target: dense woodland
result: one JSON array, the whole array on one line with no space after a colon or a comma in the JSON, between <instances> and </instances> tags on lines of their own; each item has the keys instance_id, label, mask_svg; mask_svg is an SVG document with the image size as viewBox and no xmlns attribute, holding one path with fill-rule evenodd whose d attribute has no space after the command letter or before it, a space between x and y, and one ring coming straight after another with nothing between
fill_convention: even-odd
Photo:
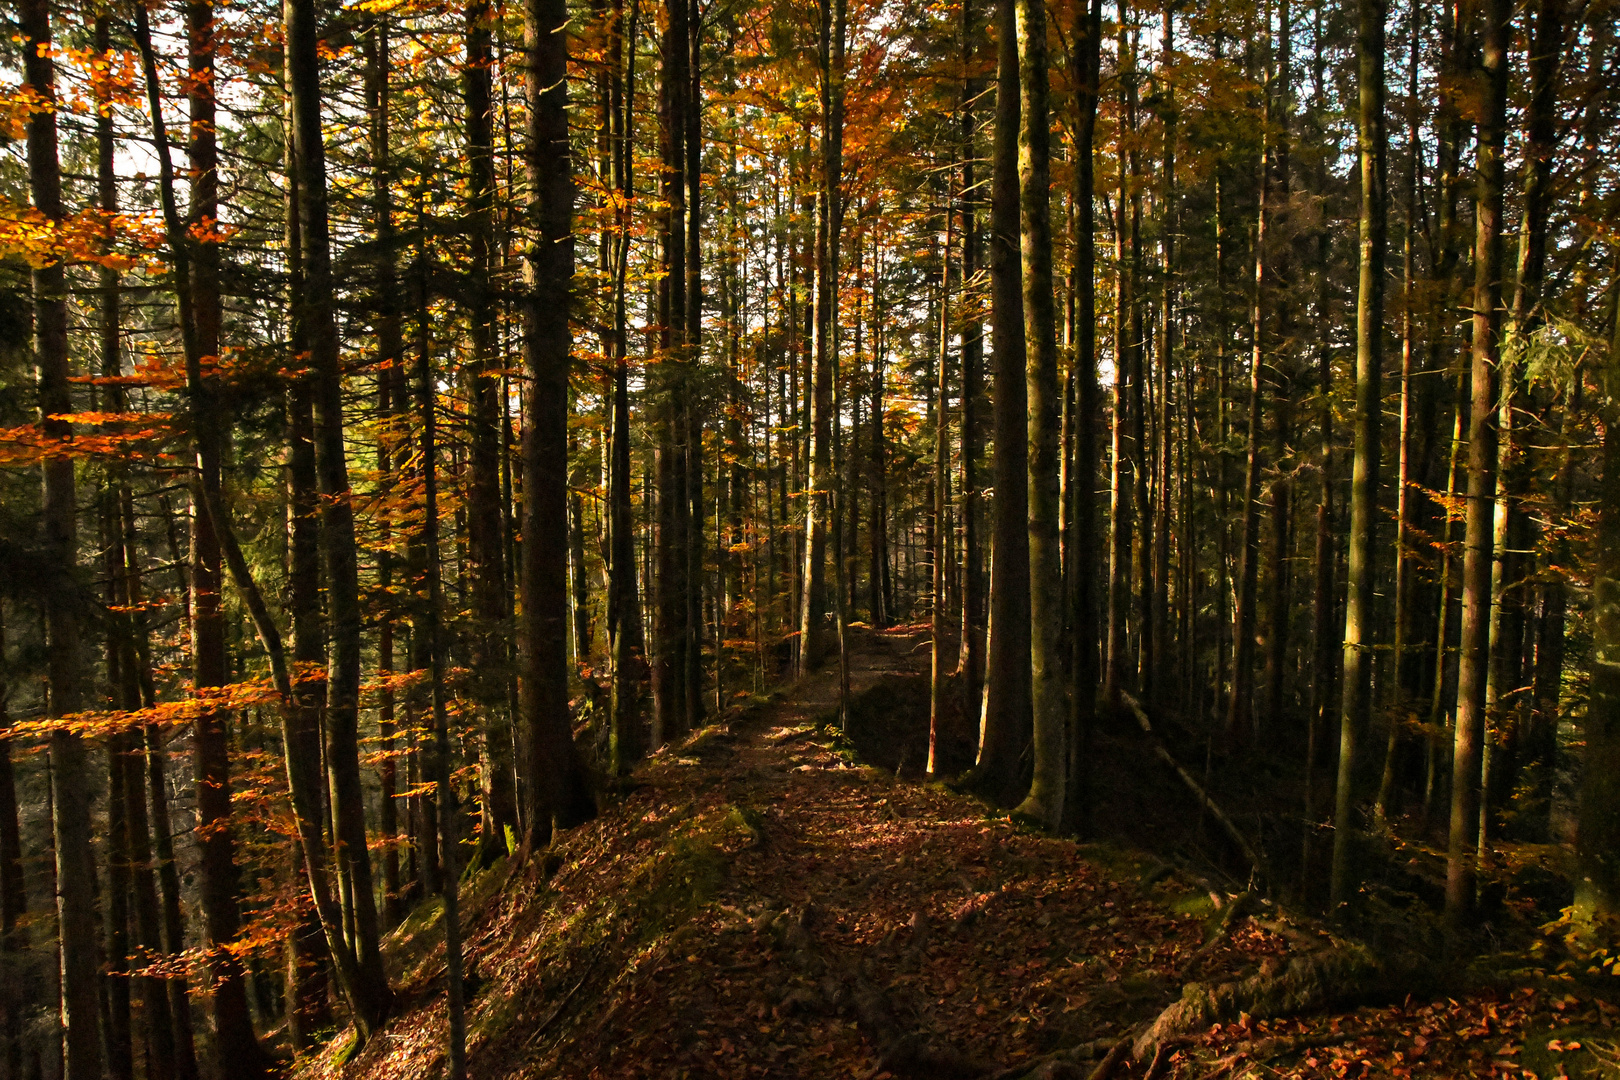
<instances>
[{"instance_id":1,"label":"dense woodland","mask_svg":"<svg viewBox=\"0 0 1620 1080\"><path fill-rule=\"evenodd\" d=\"M6 11L0 140L0 1076L171 1080L266 1075L345 1024L364 1042L398 1014L381 943L425 899L443 904L450 1075L465 1072L458 883L497 861L528 859L624 797L639 765L798 675L849 667L865 633L909 625L930 652L928 745L907 766L1060 836L1118 834L1121 786L1215 822L1189 862L1352 931L1402 889L1461 942L1502 912L1502 870L1522 851L1564 853L1536 917L1602 940L1620 909L1620 435L1620 6L1610 0L1212 0L499 1L21 0ZM1420 848L1445 866L1430 888L1391 877Z\"/></svg>"}]
</instances>

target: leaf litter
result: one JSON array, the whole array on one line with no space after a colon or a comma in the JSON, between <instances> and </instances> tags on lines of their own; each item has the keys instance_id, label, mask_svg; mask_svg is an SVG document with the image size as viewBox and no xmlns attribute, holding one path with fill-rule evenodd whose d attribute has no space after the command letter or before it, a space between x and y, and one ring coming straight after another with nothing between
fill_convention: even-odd
<instances>
[{"instance_id":1,"label":"leaf litter","mask_svg":"<svg viewBox=\"0 0 1620 1080\"><path fill-rule=\"evenodd\" d=\"M1221 919L1233 900L1127 851L1041 835L969 797L861 765L826 721L836 710L837 667L753 704L648 761L596 821L560 836L545 853L503 860L464 883L470 1076L523 1078L892 1077L891 1063L850 1001L849 985L873 987L898 1026L954 1048L957 1075L1079 1077L1094 1073L1094 1063L1053 1053L1090 1044L1095 1058L1154 1018L1192 977L1209 984L1274 969L1317 928L1280 916ZM1575 980L1554 974L1461 997L1270 1020L1243 1017L1173 1041L1151 1062L1118 1061L1113 1077L1571 1077L1620 1075L1619 1010ZM401 1003L398 1017L351 1058L338 1037L298 1065L300 1077L414 1080L442 1075L447 1032L442 941L435 909L423 908L387 939L386 950ZM851 676L855 693L913 676L926 658L909 627L886 634L864 631Z\"/></svg>"}]
</instances>

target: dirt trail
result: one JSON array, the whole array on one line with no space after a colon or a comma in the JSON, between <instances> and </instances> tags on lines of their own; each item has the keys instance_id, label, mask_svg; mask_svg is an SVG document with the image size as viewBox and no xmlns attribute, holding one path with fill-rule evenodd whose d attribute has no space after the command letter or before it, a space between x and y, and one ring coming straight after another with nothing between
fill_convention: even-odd
<instances>
[{"instance_id":1,"label":"dirt trail","mask_svg":"<svg viewBox=\"0 0 1620 1080\"><path fill-rule=\"evenodd\" d=\"M500 868L468 889L471 989L469 1058L475 1077L806 1077L983 1074L1079 1043L1104 1048L1175 1000L1185 979L1221 980L1272 962L1298 944L1247 921L1212 948L1200 948L1218 917L1208 896L1148 861L1023 831L970 799L854 762L848 744L816 724L837 715L837 661L822 672L648 762L631 791L545 854L510 873ZM408 1011L386 1034L340 1071L328 1056L310 1073L376 1078L433 1076L442 1065L444 1017L437 933L417 928L414 951L402 935L392 945ZM856 698L926 669L918 636L860 632L851 677ZM949 1049L949 1057L895 1054L893 1035L912 1048ZM891 1028L875 1033L870 1014L875 1000ZM1335 1054L1356 1052L1355 1039L1341 1034Z\"/></svg>"},{"instance_id":2,"label":"dirt trail","mask_svg":"<svg viewBox=\"0 0 1620 1080\"><path fill-rule=\"evenodd\" d=\"M899 1026L956 1049L965 1063L1004 1066L1064 1043L1105 1038L1164 1006L1179 988L1154 973L1201 943L1204 925L1192 915L1177 917L1131 882L1121 884L1084 859L1073 843L1023 834L970 800L853 763L845 747L810 725L837 712L838 674L834 663L752 718L734 726L729 752L706 762L731 802L759 814L759 841L736 853L714 902L676 935L683 943L657 964L600 1041L592 1076L823 1076L872 1074L881 1063L870 1033L856 1023L847 983L857 973L885 996ZM926 639L907 634L863 634L851 666L851 696L858 699L888 679L926 671ZM678 763L648 770L650 785L705 783Z\"/></svg>"}]
</instances>

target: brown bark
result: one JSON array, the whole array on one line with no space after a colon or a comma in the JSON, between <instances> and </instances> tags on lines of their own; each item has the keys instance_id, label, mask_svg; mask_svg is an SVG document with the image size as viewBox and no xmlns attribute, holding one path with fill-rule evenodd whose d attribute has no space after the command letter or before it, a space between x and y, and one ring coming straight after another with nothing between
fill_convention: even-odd
<instances>
[{"instance_id":1,"label":"brown bark","mask_svg":"<svg viewBox=\"0 0 1620 1080\"><path fill-rule=\"evenodd\" d=\"M376 1021L389 1011L391 997L382 965L359 764L358 737L362 619L358 589L358 549L346 454L342 378L334 302L320 75L317 53L317 16L313 0L287 0L283 8L300 235L300 250L305 286L301 299L312 373L316 470L321 498L321 541L330 641L325 749L341 895L346 902L345 923L352 923L361 1012Z\"/></svg>"},{"instance_id":2,"label":"brown bark","mask_svg":"<svg viewBox=\"0 0 1620 1080\"><path fill-rule=\"evenodd\" d=\"M1062 823L1067 792L1069 748L1066 660L1062 652L1065 616L1059 531L1059 392L1050 210L1050 126L1048 96L1048 54L1045 12L1043 0L1016 0L1020 102L1018 145L1022 290L1026 345L1028 534L1030 653L1033 742L1033 782L1023 807L1055 829Z\"/></svg>"},{"instance_id":3,"label":"brown bark","mask_svg":"<svg viewBox=\"0 0 1620 1080\"><path fill-rule=\"evenodd\" d=\"M500 361L495 351L495 297L491 280L494 254L495 196L491 28L493 15L488 0L469 0L464 11L466 60L463 78L468 164L468 232L470 263L466 284L470 359L462 374L469 396L469 470L466 496L468 573L471 577L473 694L480 707L479 761L481 856L487 861L505 850L505 832L518 826L510 718L506 711L505 650L502 629L506 622L508 589L501 504L502 411Z\"/></svg>"},{"instance_id":4,"label":"brown bark","mask_svg":"<svg viewBox=\"0 0 1620 1080\"><path fill-rule=\"evenodd\" d=\"M21 964L28 943L17 927L28 907L21 851L21 834L10 731L11 721L6 708L10 688L0 674L0 953L8 963ZM24 1004L23 995L13 990L0 996L0 1051L9 1077L21 1077L23 1057L22 1039ZM4 671L5 635L5 604L0 600L0 671Z\"/></svg>"},{"instance_id":5,"label":"brown bark","mask_svg":"<svg viewBox=\"0 0 1620 1080\"><path fill-rule=\"evenodd\" d=\"M986 679L977 763L971 776L972 786L999 805L1014 805L1025 793L1021 759L1032 733L1029 598L1027 391L1025 376L1025 334L1019 254L1020 233L1017 146L1021 110L1018 69L1017 27L1014 0L997 0L998 64L992 162L990 261L994 339L992 378L993 421L995 446L992 557Z\"/></svg>"},{"instance_id":6,"label":"brown bark","mask_svg":"<svg viewBox=\"0 0 1620 1080\"><path fill-rule=\"evenodd\" d=\"M595 815L594 799L571 736L567 680L566 573L567 386L571 362L570 307L574 257L572 237L573 184L568 146L566 6L559 0L528 0L525 10L526 83L530 106L524 153L530 197L527 214L533 233L525 257L522 304L524 321L523 363L530 382L523 435L524 509L522 559L522 705L528 756L525 765L528 793L525 821L532 850L546 845L556 828L568 829Z\"/></svg>"},{"instance_id":7,"label":"brown bark","mask_svg":"<svg viewBox=\"0 0 1620 1080\"><path fill-rule=\"evenodd\" d=\"M983 681L984 639L983 557L980 526L979 459L983 444L980 406L983 393L984 333L979 316L970 314L961 321L961 372L959 472L961 553L961 628L957 675L964 677L964 699L977 702ZM961 280L965 285L974 281L979 263L978 195L975 189L975 101L981 81L970 73L978 38L977 13L971 0L962 3L961 42L963 81L959 110L960 140L960 189Z\"/></svg>"},{"instance_id":8,"label":"brown bark","mask_svg":"<svg viewBox=\"0 0 1620 1080\"><path fill-rule=\"evenodd\" d=\"M378 407L390 425L379 442L377 463L383 486L390 485L406 453L394 454L399 411L404 409L403 345L394 250L395 238L391 183L389 91L390 55L387 19L377 18L364 35L366 93L375 239L379 250L376 262L376 301L379 307L374 326L378 364ZM382 690L378 710L379 744L384 756L379 768L379 835L384 844L382 855L383 893L381 914L384 927L396 926L402 917L399 849L393 842L398 834L397 790L398 770L394 749L396 700L392 689ZM385 679L393 674L397 615L393 602L385 602L378 628L378 674ZM379 546L377 568L379 588L387 594L393 583L393 555L386 543ZM311 948L319 949L319 929L317 924Z\"/></svg>"},{"instance_id":9,"label":"brown bark","mask_svg":"<svg viewBox=\"0 0 1620 1080\"><path fill-rule=\"evenodd\" d=\"M1340 738L1330 902L1336 907L1350 902L1358 884L1350 848L1355 834L1356 749L1370 722L1375 569L1378 479L1381 453L1380 435L1385 256L1387 247L1387 180L1384 88L1386 0L1360 0L1358 40L1359 97L1358 148L1361 195L1357 319L1355 442L1351 487Z\"/></svg>"},{"instance_id":10,"label":"brown bark","mask_svg":"<svg viewBox=\"0 0 1620 1080\"><path fill-rule=\"evenodd\" d=\"M1620 911L1620 760L1620 413L1612 399L1604 403L1598 526L1593 546L1591 619L1592 649L1590 697L1584 731L1585 745L1578 813L1574 907L1576 924L1594 930ZM1607 359L1611 366L1620 360L1620 304L1616 304Z\"/></svg>"},{"instance_id":11,"label":"brown bark","mask_svg":"<svg viewBox=\"0 0 1620 1080\"><path fill-rule=\"evenodd\" d=\"M1092 0L1083 10L1078 8L1070 37L1070 76L1077 89L1071 223L1071 258L1075 400L1073 467L1065 565L1066 591L1071 607L1071 732L1068 782L1071 794L1065 801L1067 831L1089 834L1091 825L1091 742L1095 721L1099 673L1099 632L1094 573L1098 564L1096 508L1097 459L1100 398L1097 376L1096 339L1094 140L1100 90L1101 0Z\"/></svg>"},{"instance_id":12,"label":"brown bark","mask_svg":"<svg viewBox=\"0 0 1620 1080\"><path fill-rule=\"evenodd\" d=\"M631 501L631 457L626 290L630 245L629 204L634 194L634 157L628 132L634 115L637 5L626 26L621 2L616 3L611 17L609 54L614 73L610 85L610 121L612 125L612 180L620 196L616 205L613 268L613 326L610 347L612 390L608 492L609 577L606 619L612 677L609 755L612 772L622 775L646 750L648 735L641 707L647 675L646 652L636 568L634 526Z\"/></svg>"},{"instance_id":13,"label":"brown bark","mask_svg":"<svg viewBox=\"0 0 1620 1080\"><path fill-rule=\"evenodd\" d=\"M824 618L827 608L825 550L835 474L832 469L833 402L837 363L835 349L840 235L842 227L843 81L845 21L845 0L821 0L819 56L821 109L823 121L817 213L813 335L813 369L811 386L809 468L806 480L805 561L800 619L799 673L813 671L824 660Z\"/></svg>"},{"instance_id":14,"label":"brown bark","mask_svg":"<svg viewBox=\"0 0 1620 1080\"><path fill-rule=\"evenodd\" d=\"M51 807L60 970L60 1012L65 1080L99 1080L103 1067L99 1014L99 982L89 778L83 738L65 728L50 734ZM77 561L75 473L72 459L64 454L47 456L42 463L42 546L60 580L46 595L44 610L47 657L47 715L64 716L78 711L81 703L78 604L71 581ZM43 435L58 440L72 435L71 424L51 417L72 413L65 272L60 262L33 270L34 334L39 420ZM29 192L34 208L51 222L63 219L63 208L55 109L41 109L28 115L26 138ZM42 101L57 100L48 0L24 0L19 9L25 82Z\"/></svg>"},{"instance_id":15,"label":"brown bark","mask_svg":"<svg viewBox=\"0 0 1620 1080\"><path fill-rule=\"evenodd\" d=\"M441 864L437 882L442 904L441 922L444 935L448 1035L446 1075L449 1080L466 1080L466 1026L459 904L458 836L460 815L451 779L452 768L445 695L443 647L439 616L444 601L441 582L436 435L436 388L432 365L432 339L428 313L425 237L419 250L421 263L418 344L416 361L415 398L424 499L420 543L426 554L424 595L417 632L427 643L427 669L433 728L431 770L436 796Z\"/></svg>"},{"instance_id":16,"label":"brown bark","mask_svg":"<svg viewBox=\"0 0 1620 1080\"><path fill-rule=\"evenodd\" d=\"M662 157L660 191L668 206L659 224L660 257L664 274L658 283L658 359L649 369L649 382L654 388L655 469L657 497L655 551L655 614L652 665L652 746L656 749L685 733L688 598L690 562L686 547L690 537L687 450L688 358L685 354L687 318L686 253L686 115L690 85L689 61L688 0L665 0L665 28L661 43L659 129Z\"/></svg>"},{"instance_id":17,"label":"brown bark","mask_svg":"<svg viewBox=\"0 0 1620 1080\"><path fill-rule=\"evenodd\" d=\"M1481 11L1484 21L1476 175L1476 224L1467 517L1464 536L1463 598L1448 855L1446 910L1451 921L1465 922L1473 913L1478 815L1480 749L1484 731L1487 672L1492 544L1491 502L1495 491L1497 424L1496 371L1500 355L1500 318L1502 246L1503 160L1512 6L1507 0L1486 0Z\"/></svg>"}]
</instances>

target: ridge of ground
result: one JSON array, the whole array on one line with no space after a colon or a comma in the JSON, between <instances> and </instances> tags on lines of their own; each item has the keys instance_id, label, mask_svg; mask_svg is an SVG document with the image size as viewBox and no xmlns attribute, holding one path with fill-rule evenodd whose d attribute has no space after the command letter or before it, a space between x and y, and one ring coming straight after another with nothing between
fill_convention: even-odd
<instances>
[{"instance_id":1,"label":"ridge of ground","mask_svg":"<svg viewBox=\"0 0 1620 1080\"><path fill-rule=\"evenodd\" d=\"M1146 855L1039 834L969 797L857 761L855 747L880 736L914 700L928 657L926 633L856 629L850 666L851 738L836 732L840 680L837 662L653 756L595 821L561 836L545 853L501 861L464 886L470 1076L592 1078L1001 1076L1312 1076L1608 1076L1620 1053L1611 1024L1620 1013L1577 981L1540 978L1464 996L1269 1020L1243 1016L1168 1040L1148 1062L1120 1052L1194 980L1207 985L1280 970L1290 956L1328 944L1326 932L1257 901L1213 891ZM447 1026L437 905L423 904L388 940L387 951L401 1003L399 1016L352 1057L339 1037L299 1066L308 1079L411 1080L442 1075Z\"/></svg>"}]
</instances>

